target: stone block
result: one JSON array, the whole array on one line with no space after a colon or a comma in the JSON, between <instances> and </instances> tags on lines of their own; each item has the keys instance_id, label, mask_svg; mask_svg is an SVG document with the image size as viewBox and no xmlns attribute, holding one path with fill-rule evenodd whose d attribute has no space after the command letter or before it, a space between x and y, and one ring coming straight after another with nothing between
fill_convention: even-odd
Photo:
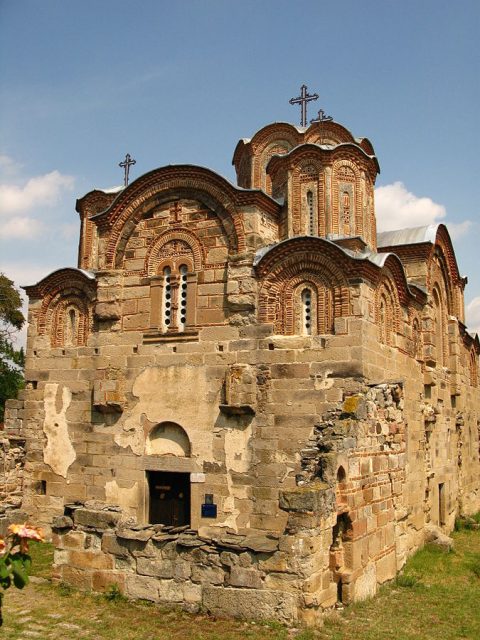
<instances>
[{"instance_id":1,"label":"stone block","mask_svg":"<svg viewBox=\"0 0 480 640\"><path fill-rule=\"evenodd\" d=\"M84 569L114 569L114 561L112 556L99 552L88 550L84 550L80 551L76 550L70 550L68 553L68 563L74 567Z\"/></svg>"},{"instance_id":2,"label":"stone block","mask_svg":"<svg viewBox=\"0 0 480 640\"><path fill-rule=\"evenodd\" d=\"M326 515L332 512L336 509L336 501L335 492L327 483L317 482L310 485L303 486L287 491L281 491L279 503L281 509L288 511L301 512L314 512Z\"/></svg>"},{"instance_id":3,"label":"stone block","mask_svg":"<svg viewBox=\"0 0 480 640\"><path fill-rule=\"evenodd\" d=\"M123 572L101 571L93 571L92 576L92 590L99 592L104 592L115 586L123 593L125 590L125 575Z\"/></svg>"},{"instance_id":4,"label":"stone block","mask_svg":"<svg viewBox=\"0 0 480 640\"><path fill-rule=\"evenodd\" d=\"M232 566L229 578L229 582L230 586L258 589L262 588L262 578L260 572L254 569L243 568L238 566Z\"/></svg>"},{"instance_id":5,"label":"stone block","mask_svg":"<svg viewBox=\"0 0 480 640\"><path fill-rule=\"evenodd\" d=\"M110 553L116 556L121 557L127 557L129 554L128 549L116 535L115 533L111 532L106 532L102 537L101 549L105 553Z\"/></svg>"},{"instance_id":6,"label":"stone block","mask_svg":"<svg viewBox=\"0 0 480 640\"><path fill-rule=\"evenodd\" d=\"M161 578L173 578L175 570L175 562L172 560L151 558L139 557L137 560L137 572L141 575L153 576Z\"/></svg>"},{"instance_id":7,"label":"stone block","mask_svg":"<svg viewBox=\"0 0 480 640\"><path fill-rule=\"evenodd\" d=\"M182 602L183 598L183 587L182 583L171 580L160 580L158 583L158 593L159 601L167 603L177 603Z\"/></svg>"},{"instance_id":8,"label":"stone block","mask_svg":"<svg viewBox=\"0 0 480 640\"><path fill-rule=\"evenodd\" d=\"M81 590L88 591L92 589L92 581L93 575L92 571L88 570L71 567L72 566L62 565L64 566L58 567L61 580Z\"/></svg>"},{"instance_id":9,"label":"stone block","mask_svg":"<svg viewBox=\"0 0 480 640\"><path fill-rule=\"evenodd\" d=\"M121 516L121 512L91 510L87 509L76 509L74 515L75 524L87 527L97 528L101 530L115 527Z\"/></svg>"},{"instance_id":10,"label":"stone block","mask_svg":"<svg viewBox=\"0 0 480 640\"><path fill-rule=\"evenodd\" d=\"M193 584L189 582L183 583L183 597L184 601L188 604L199 604L202 600L202 585Z\"/></svg>"},{"instance_id":11,"label":"stone block","mask_svg":"<svg viewBox=\"0 0 480 640\"><path fill-rule=\"evenodd\" d=\"M294 594L267 590L228 588L204 586L202 604L204 609L214 615L222 617L230 617L249 620L255 619L260 620L270 620L275 619L290 625L298 619L297 600Z\"/></svg>"},{"instance_id":12,"label":"stone block","mask_svg":"<svg viewBox=\"0 0 480 640\"><path fill-rule=\"evenodd\" d=\"M135 599L140 599L158 602L159 600L159 583L158 579L150 577L135 575L127 575L125 582L125 592L128 597Z\"/></svg>"},{"instance_id":13,"label":"stone block","mask_svg":"<svg viewBox=\"0 0 480 640\"><path fill-rule=\"evenodd\" d=\"M379 559L376 563L376 579L379 585L383 583L394 578L396 574L396 561L395 550L392 550L389 554Z\"/></svg>"},{"instance_id":14,"label":"stone block","mask_svg":"<svg viewBox=\"0 0 480 640\"><path fill-rule=\"evenodd\" d=\"M193 582L198 582L204 585L220 585L224 583L225 578L225 574L224 570L218 567L210 566L192 565L192 576L191 578Z\"/></svg>"}]
</instances>

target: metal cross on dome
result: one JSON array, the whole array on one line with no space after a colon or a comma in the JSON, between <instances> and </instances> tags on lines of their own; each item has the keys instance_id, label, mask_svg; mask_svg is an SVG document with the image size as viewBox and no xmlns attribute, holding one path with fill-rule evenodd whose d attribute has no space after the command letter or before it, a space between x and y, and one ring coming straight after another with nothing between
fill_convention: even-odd
<instances>
[{"instance_id":1,"label":"metal cross on dome","mask_svg":"<svg viewBox=\"0 0 480 640\"><path fill-rule=\"evenodd\" d=\"M128 187L129 174L129 170L130 166L136 164L136 160L132 159L129 153L127 153L123 162L119 163L119 166L124 169L124 185Z\"/></svg>"},{"instance_id":2,"label":"metal cross on dome","mask_svg":"<svg viewBox=\"0 0 480 640\"><path fill-rule=\"evenodd\" d=\"M309 95L307 90L307 86L305 84L301 86L301 93L299 97L290 99L289 103L293 105L297 104L301 104L301 126L307 126L307 103L318 99L318 94Z\"/></svg>"},{"instance_id":3,"label":"metal cross on dome","mask_svg":"<svg viewBox=\"0 0 480 640\"><path fill-rule=\"evenodd\" d=\"M318 114L317 118L311 119L310 122L311 124L316 123L320 123L330 121L332 121L334 117L325 115L325 113L323 109L318 110Z\"/></svg>"}]
</instances>

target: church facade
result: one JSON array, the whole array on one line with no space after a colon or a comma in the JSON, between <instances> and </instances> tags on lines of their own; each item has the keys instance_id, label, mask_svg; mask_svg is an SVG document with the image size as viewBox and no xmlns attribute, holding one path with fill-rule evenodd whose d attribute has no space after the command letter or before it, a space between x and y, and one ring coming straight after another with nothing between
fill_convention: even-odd
<instances>
[{"instance_id":1,"label":"church facade","mask_svg":"<svg viewBox=\"0 0 480 640\"><path fill-rule=\"evenodd\" d=\"M205 168L182 164L156 169L116 192L92 191L76 202L81 222L78 268L62 268L26 290L30 298L26 380L23 404L15 405L27 445L23 508L34 519L54 528L56 577L86 589L100 590L116 583L125 594L226 615L313 623L327 607L368 597L401 569L407 557L435 531L451 532L456 516L480 509L479 427L480 423L479 340L464 327L463 286L448 230L442 224L377 234L373 190L379 167L372 144L334 122L320 120L305 128L276 122L237 144L233 157L238 187Z\"/></svg>"}]
</instances>

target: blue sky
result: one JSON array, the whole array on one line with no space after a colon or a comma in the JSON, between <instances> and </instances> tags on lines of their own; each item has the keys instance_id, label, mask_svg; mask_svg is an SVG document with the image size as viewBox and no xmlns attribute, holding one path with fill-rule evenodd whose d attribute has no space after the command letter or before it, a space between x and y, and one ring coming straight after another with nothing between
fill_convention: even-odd
<instances>
[{"instance_id":1,"label":"blue sky","mask_svg":"<svg viewBox=\"0 0 480 640\"><path fill-rule=\"evenodd\" d=\"M129 0L0 0L0 269L20 284L32 284L56 267L76 264L78 221L74 200L93 188L107 188L122 184L120 162L128 151L137 161L131 172L132 180L155 167L183 162L206 166L234 181L231 158L238 139L252 136L262 125L279 120L299 123L299 109L288 104L289 98L297 96L302 82L321 96L310 108L309 118L322 108L356 135L371 139L382 169L377 181L377 209L381 228L391 228L446 221L453 235L461 272L470 277L466 292L469 326L480 332L480 276L476 257L479 240L480 187L478 155L479 54L480 10L479 0L362 0L325 1L295 0L183 0Z\"/></svg>"}]
</instances>

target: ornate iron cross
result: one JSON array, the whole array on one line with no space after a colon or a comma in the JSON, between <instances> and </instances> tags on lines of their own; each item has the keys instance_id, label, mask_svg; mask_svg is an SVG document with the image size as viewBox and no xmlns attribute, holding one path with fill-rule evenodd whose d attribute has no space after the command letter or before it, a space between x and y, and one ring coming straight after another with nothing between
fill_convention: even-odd
<instances>
[{"instance_id":1,"label":"ornate iron cross","mask_svg":"<svg viewBox=\"0 0 480 640\"><path fill-rule=\"evenodd\" d=\"M297 104L301 104L301 126L307 126L307 103L314 100L317 100L319 96L316 94L309 95L307 91L307 86L302 84L301 89L301 94L299 97L290 99L289 103L293 105Z\"/></svg>"},{"instance_id":2,"label":"ornate iron cross","mask_svg":"<svg viewBox=\"0 0 480 640\"><path fill-rule=\"evenodd\" d=\"M136 160L132 159L129 153L127 153L123 162L119 163L119 166L124 169L124 185L128 187L129 174L129 170L130 166L136 164Z\"/></svg>"},{"instance_id":3,"label":"ornate iron cross","mask_svg":"<svg viewBox=\"0 0 480 640\"><path fill-rule=\"evenodd\" d=\"M311 118L310 123L320 123L324 122L331 121L333 120L332 116L329 116L325 115L325 113L323 109L318 110L318 114L317 118L312 119Z\"/></svg>"}]
</instances>

